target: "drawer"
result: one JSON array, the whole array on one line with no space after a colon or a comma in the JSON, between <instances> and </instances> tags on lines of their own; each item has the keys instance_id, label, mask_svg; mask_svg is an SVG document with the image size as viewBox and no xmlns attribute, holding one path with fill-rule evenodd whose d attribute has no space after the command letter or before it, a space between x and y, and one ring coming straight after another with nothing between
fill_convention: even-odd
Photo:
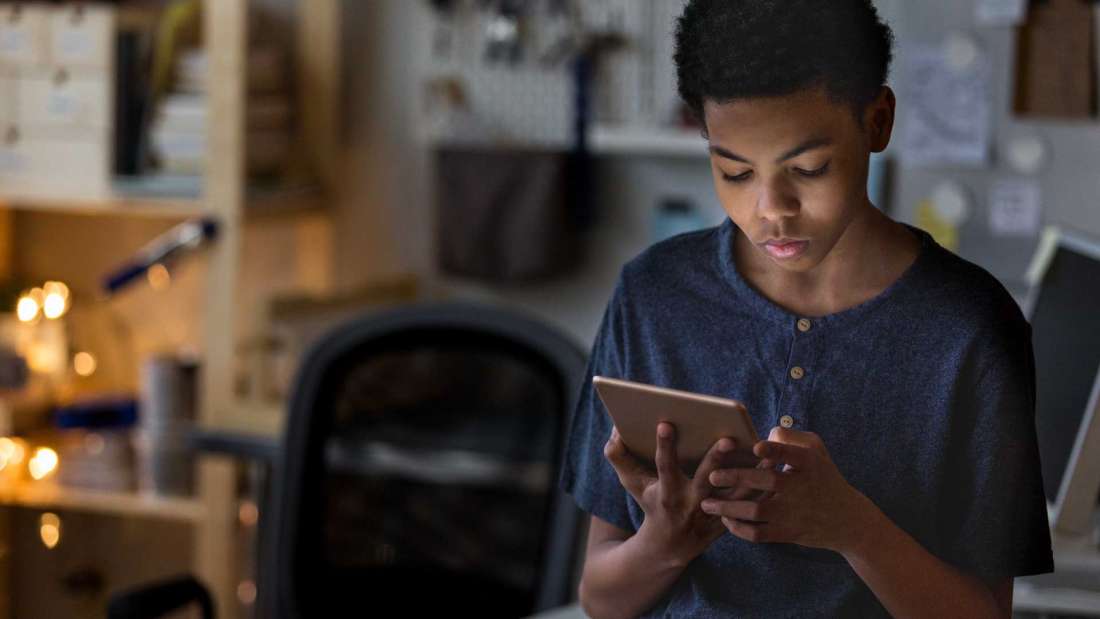
<instances>
[{"instance_id":1,"label":"drawer","mask_svg":"<svg viewBox=\"0 0 1100 619\"><path fill-rule=\"evenodd\" d=\"M48 43L49 59L52 65L73 68L93 68L109 71L113 64L115 33L115 11L111 7L81 3L68 3L59 6L51 11L49 18L48 33Z\"/></svg>"},{"instance_id":2,"label":"drawer","mask_svg":"<svg viewBox=\"0 0 1100 619\"><path fill-rule=\"evenodd\" d=\"M18 89L18 80L17 75L6 67L0 66L0 130L12 123L16 122L16 104Z\"/></svg>"},{"instance_id":3,"label":"drawer","mask_svg":"<svg viewBox=\"0 0 1100 619\"><path fill-rule=\"evenodd\" d=\"M38 133L45 132L61 134L101 134L109 131L112 125L113 103L113 91L105 77L96 72L77 74L65 69L55 69L52 74L37 73L33 76L23 76L16 83L17 88L14 106L16 115L12 120L24 129Z\"/></svg>"},{"instance_id":4,"label":"drawer","mask_svg":"<svg viewBox=\"0 0 1100 619\"><path fill-rule=\"evenodd\" d=\"M110 189L111 147L105 140L50 139L20 134L14 126L9 126L0 136L0 185L2 193L10 195L91 198L107 195Z\"/></svg>"},{"instance_id":5,"label":"drawer","mask_svg":"<svg viewBox=\"0 0 1100 619\"><path fill-rule=\"evenodd\" d=\"M49 24L50 9L46 5L34 4L0 4L0 65L22 67L27 67L44 65L48 61L46 32Z\"/></svg>"}]
</instances>

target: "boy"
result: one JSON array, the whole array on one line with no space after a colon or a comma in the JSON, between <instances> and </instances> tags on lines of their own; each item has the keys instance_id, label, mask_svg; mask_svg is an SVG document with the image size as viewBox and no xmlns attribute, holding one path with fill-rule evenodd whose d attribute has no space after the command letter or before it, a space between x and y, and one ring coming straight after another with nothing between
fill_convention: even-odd
<instances>
[{"instance_id":1,"label":"boy","mask_svg":"<svg viewBox=\"0 0 1100 619\"><path fill-rule=\"evenodd\" d=\"M1011 617L1012 577L1052 571L1051 547L1034 428L1034 374L1030 327L1005 289L989 273L947 251L921 230L892 220L870 203L866 191L869 153L885 150L894 124L895 98L885 84L892 55L892 35L869 0L689 0L678 23L676 53L680 94L703 121L718 198L729 217L720 226L675 237L650 248L623 266L595 341L564 464L561 484L592 517L579 599L590 617L671 616L858 616ZM719 440L691 478L675 465L675 428L664 422L658 428L657 472L651 473L630 456L590 386L593 373L738 399L745 402L757 428L772 432L752 448L763 464L756 469L722 469L721 456L733 448L730 439Z\"/></svg>"}]
</instances>

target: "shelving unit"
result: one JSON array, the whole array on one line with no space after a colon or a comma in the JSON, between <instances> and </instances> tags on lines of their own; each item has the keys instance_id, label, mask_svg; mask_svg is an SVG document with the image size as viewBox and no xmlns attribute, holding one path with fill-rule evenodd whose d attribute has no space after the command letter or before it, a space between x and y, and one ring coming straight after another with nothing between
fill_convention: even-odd
<instances>
[{"instance_id":1,"label":"shelving unit","mask_svg":"<svg viewBox=\"0 0 1100 619\"><path fill-rule=\"evenodd\" d=\"M45 509L73 510L114 516L176 520L189 523L199 523L204 516L203 505L195 499L163 497L129 492L110 492L78 489L61 486L51 483L20 483L0 486L0 505Z\"/></svg>"},{"instance_id":2,"label":"shelving unit","mask_svg":"<svg viewBox=\"0 0 1100 619\"><path fill-rule=\"evenodd\" d=\"M315 184L270 189L249 187L245 172L249 0L203 0L204 43L209 58L207 103L209 136L201 197L143 197L128 190L109 196L75 198L45 195L4 195L0 187L0 244L12 234L11 211L104 217L113 222L119 217L172 220L204 216L218 220L218 237L205 255L204 308L198 421L203 427L232 428L270 438L281 429L281 406L256 411L237 400L233 382L241 316L242 286L250 287L252 303L266 289L285 282L241 282L244 236L251 225L288 224L329 218L327 207L338 170L341 0L297 0L295 23L297 83L300 102L298 150L305 153L316 178ZM211 455L199 459L195 498L165 498L132 493L115 493L73 489L46 482L0 484L0 505L85 512L127 518L168 520L194 527L193 572L214 594L218 617L238 617L238 513L237 496L238 462L227 456ZM0 274L11 267L0 258ZM1 617L7 604L0 602Z\"/></svg>"},{"instance_id":3,"label":"shelving unit","mask_svg":"<svg viewBox=\"0 0 1100 619\"><path fill-rule=\"evenodd\" d=\"M640 155L693 158L704 158L708 156L707 143L697 130L638 127L622 127L597 125L590 130L589 138L593 152L600 154L617 155Z\"/></svg>"}]
</instances>

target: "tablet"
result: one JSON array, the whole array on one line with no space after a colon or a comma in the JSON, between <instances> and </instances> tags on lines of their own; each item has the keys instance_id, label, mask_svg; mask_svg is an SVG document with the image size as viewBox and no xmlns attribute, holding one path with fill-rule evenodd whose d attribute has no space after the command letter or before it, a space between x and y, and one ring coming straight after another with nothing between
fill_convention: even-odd
<instances>
[{"instance_id":1,"label":"tablet","mask_svg":"<svg viewBox=\"0 0 1100 619\"><path fill-rule=\"evenodd\" d=\"M745 405L735 400L677 390L636 382L594 375L593 384L629 451L641 461L654 466L656 447L656 429L659 422L664 421L671 423L676 428L677 454L682 468L690 475L706 453L720 438L727 437L735 440L736 448L722 465L729 467L753 467L759 460L752 452L752 447L759 440Z\"/></svg>"}]
</instances>

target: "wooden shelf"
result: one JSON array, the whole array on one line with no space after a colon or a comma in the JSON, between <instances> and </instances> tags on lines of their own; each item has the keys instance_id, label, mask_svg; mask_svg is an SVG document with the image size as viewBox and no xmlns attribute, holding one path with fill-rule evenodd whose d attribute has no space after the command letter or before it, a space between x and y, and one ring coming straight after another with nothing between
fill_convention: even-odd
<instances>
[{"instance_id":1,"label":"wooden shelf","mask_svg":"<svg viewBox=\"0 0 1100 619\"><path fill-rule=\"evenodd\" d=\"M199 216L206 214L201 201L182 198L141 198L117 195L91 198L85 197L67 197L40 195L0 195L0 206L18 210L42 212L53 212L88 215L113 215L181 219Z\"/></svg>"},{"instance_id":2,"label":"wooden shelf","mask_svg":"<svg viewBox=\"0 0 1100 619\"><path fill-rule=\"evenodd\" d=\"M675 129L665 129L642 127L624 127L597 125L591 129L589 137L593 152L600 154L642 155L676 157L704 158L708 156L707 143L697 130Z\"/></svg>"},{"instance_id":3,"label":"wooden shelf","mask_svg":"<svg viewBox=\"0 0 1100 619\"><path fill-rule=\"evenodd\" d=\"M127 517L156 518L194 523L199 521L204 515L202 504L195 499L156 496L130 492L108 492L71 488L48 482L22 482L13 484L9 482L0 484L0 505L45 509L69 510Z\"/></svg>"},{"instance_id":4,"label":"wooden shelf","mask_svg":"<svg viewBox=\"0 0 1100 619\"><path fill-rule=\"evenodd\" d=\"M183 219L211 215L211 211L200 198L173 197L145 197L121 194L97 197L70 197L39 195L0 195L0 208L37 212L54 212L84 215L126 216L173 219ZM248 201L245 211L245 220L254 220L323 212L325 200L319 187L311 185L250 189Z\"/></svg>"}]
</instances>

